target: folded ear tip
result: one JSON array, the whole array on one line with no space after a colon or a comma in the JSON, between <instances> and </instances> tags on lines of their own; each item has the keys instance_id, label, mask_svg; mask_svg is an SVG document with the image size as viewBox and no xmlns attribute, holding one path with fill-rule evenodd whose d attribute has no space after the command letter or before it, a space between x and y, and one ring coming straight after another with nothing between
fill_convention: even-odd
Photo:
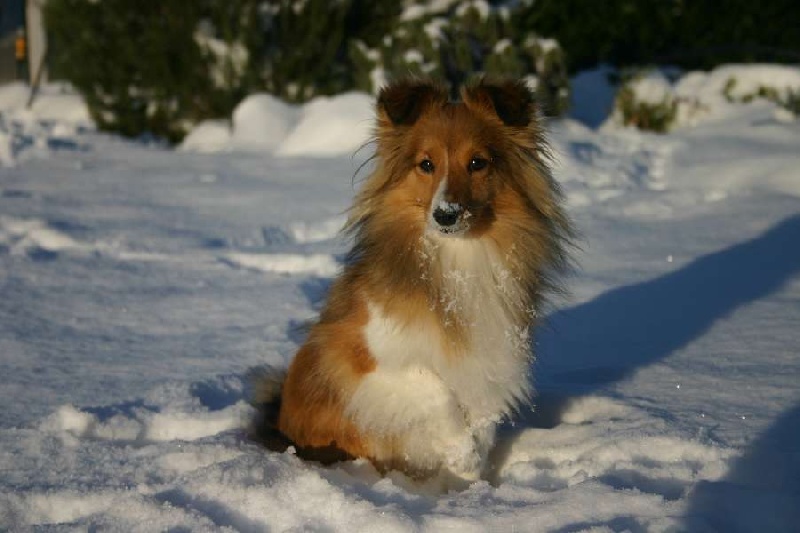
<instances>
[{"instance_id":1,"label":"folded ear tip","mask_svg":"<svg viewBox=\"0 0 800 533\"><path fill-rule=\"evenodd\" d=\"M535 98L533 92L524 79L493 79L482 77L473 85L464 89L465 101L490 103L496 115L505 124L509 126L528 126L534 117L535 105Z\"/></svg>"},{"instance_id":2,"label":"folded ear tip","mask_svg":"<svg viewBox=\"0 0 800 533\"><path fill-rule=\"evenodd\" d=\"M418 119L424 107L436 101L446 102L447 98L446 91L441 85L431 80L409 78L396 81L382 88L378 94L377 105L379 112L383 111L393 125L411 125Z\"/></svg>"}]
</instances>

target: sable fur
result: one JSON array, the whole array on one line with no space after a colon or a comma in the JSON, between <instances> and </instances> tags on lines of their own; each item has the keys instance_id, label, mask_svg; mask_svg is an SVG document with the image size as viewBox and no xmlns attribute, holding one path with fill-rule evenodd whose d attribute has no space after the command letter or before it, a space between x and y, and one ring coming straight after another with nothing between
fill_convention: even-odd
<instances>
[{"instance_id":1,"label":"sable fur","mask_svg":"<svg viewBox=\"0 0 800 533\"><path fill-rule=\"evenodd\" d=\"M521 81L480 80L461 89L461 102L449 102L446 88L428 81L405 80L383 89L377 99L376 167L356 197L346 228L354 243L342 274L333 284L321 315L291 364L279 393L273 384L260 400L278 414L258 421L261 434L284 436L274 442L293 443L301 456L368 457L381 469L400 468L413 475L430 475L446 469L457 478L474 479L484 465L496 423L527 399L530 390L515 368L529 369L529 330L534 324L545 294L556 287L549 276L566 265L565 246L571 235L558 188L547 167L548 155L531 92ZM430 218L436 205L458 207L457 236ZM406 391L405 372L419 391ZM510 332L518 333L521 340L503 340ZM420 353L397 352L405 344ZM417 398L428 399L430 405L413 405ZM482 405L497 403L493 411L484 411ZM467 396L467 389L478 391L475 397ZM375 393L386 389L383 399Z\"/></svg>"}]
</instances>

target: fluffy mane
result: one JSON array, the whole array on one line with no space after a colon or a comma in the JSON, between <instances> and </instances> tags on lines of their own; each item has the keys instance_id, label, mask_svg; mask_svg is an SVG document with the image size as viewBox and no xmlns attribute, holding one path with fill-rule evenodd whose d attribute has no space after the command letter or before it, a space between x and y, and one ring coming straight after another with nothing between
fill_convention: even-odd
<instances>
[{"instance_id":1,"label":"fluffy mane","mask_svg":"<svg viewBox=\"0 0 800 533\"><path fill-rule=\"evenodd\" d=\"M502 252L508 267L519 281L526 295L522 307L532 316L537 316L547 294L562 292L557 276L569 266L567 250L575 234L562 208L562 193L549 168L552 159L535 106L523 82L512 82L504 92L496 89L490 98L481 91L485 86L494 87L491 80L479 79L461 90L462 102L482 112L485 120L486 135L491 139L495 165L522 203L508 202L497 209L509 210L508 216L497 216L494 227L483 236ZM385 195L413 164L406 148L412 135L413 118L430 109L444 110L458 102L448 101L447 90L435 82L416 79L402 82L377 102L375 167L354 199L344 231L354 242L346 257L347 271L369 280L373 290L393 294L424 293L424 299L432 306L440 307L442 299L441 266L438 255L431 253L425 241L425 228L417 224L399 225L396 220L403 213L385 206ZM414 93L415 108L402 110L403 121L397 124L391 120L392 94L404 91ZM523 100L525 121L517 118L510 127L494 114L495 107L505 107L506 116L513 116L514 98Z\"/></svg>"}]
</instances>

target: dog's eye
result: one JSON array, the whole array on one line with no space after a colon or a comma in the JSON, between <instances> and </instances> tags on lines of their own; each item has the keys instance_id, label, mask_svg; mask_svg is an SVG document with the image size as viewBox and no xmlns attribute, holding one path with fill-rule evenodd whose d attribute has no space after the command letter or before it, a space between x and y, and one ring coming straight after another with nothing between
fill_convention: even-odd
<instances>
[{"instance_id":1,"label":"dog's eye","mask_svg":"<svg viewBox=\"0 0 800 533\"><path fill-rule=\"evenodd\" d=\"M433 173L435 169L435 165L433 163L430 159L424 159L419 163L419 167L423 172L427 174L431 174Z\"/></svg>"},{"instance_id":2,"label":"dog's eye","mask_svg":"<svg viewBox=\"0 0 800 533\"><path fill-rule=\"evenodd\" d=\"M468 170L471 172L479 171L485 169L488 165L489 161L485 158L476 156L472 158L469 162L468 166Z\"/></svg>"}]
</instances>

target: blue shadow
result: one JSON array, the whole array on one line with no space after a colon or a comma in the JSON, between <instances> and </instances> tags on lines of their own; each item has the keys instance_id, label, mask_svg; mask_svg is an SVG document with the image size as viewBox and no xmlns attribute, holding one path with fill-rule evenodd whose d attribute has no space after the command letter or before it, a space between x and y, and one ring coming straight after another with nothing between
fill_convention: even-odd
<instances>
[{"instance_id":1,"label":"blue shadow","mask_svg":"<svg viewBox=\"0 0 800 533\"><path fill-rule=\"evenodd\" d=\"M685 519L686 530L708 530L732 532L786 532L797 531L800 526L800 405L797 405L776 420L774 424L750 446L743 456L735 462L727 476L722 480L714 482L703 481L697 484L689 495L689 505Z\"/></svg>"},{"instance_id":2,"label":"blue shadow","mask_svg":"<svg viewBox=\"0 0 800 533\"><path fill-rule=\"evenodd\" d=\"M626 378L637 369L663 359L703 335L716 321L729 315L742 306L766 296L775 291L800 270L800 216L796 215L782 221L760 236L715 253L698 258L681 269L652 280L611 290L586 303L551 315L546 326L540 332L537 349L540 363L536 371L539 387L544 390L565 390L575 394L586 394L606 385Z\"/></svg>"},{"instance_id":3,"label":"blue shadow","mask_svg":"<svg viewBox=\"0 0 800 533\"><path fill-rule=\"evenodd\" d=\"M537 396L534 410L522 410L515 423L504 424L499 430L497 447L492 451L490 481L505 462L516 438L526 428L554 428L560 424L563 413L574 399L626 378L638 369L664 359L704 334L717 321L744 305L764 297L777 290L793 276L800 272L800 215L794 215L780 222L760 236L697 259L676 271L652 280L611 290L581 305L554 313L539 332L537 346L538 360L535 371ZM772 432L789 432L788 442L800 443L800 411L796 410ZM797 474L795 489L800 483L800 457L795 451L793 472ZM701 508L715 505L706 495L698 495ZM761 468L750 468L755 478Z\"/></svg>"}]
</instances>

